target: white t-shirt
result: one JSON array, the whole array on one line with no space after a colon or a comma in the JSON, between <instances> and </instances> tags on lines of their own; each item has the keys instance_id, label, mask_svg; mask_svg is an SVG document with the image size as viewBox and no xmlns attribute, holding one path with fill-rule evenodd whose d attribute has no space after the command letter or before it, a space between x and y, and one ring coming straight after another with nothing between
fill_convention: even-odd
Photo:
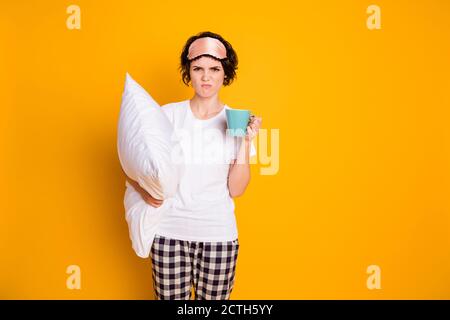
<instances>
[{"instance_id":1,"label":"white t-shirt","mask_svg":"<svg viewBox=\"0 0 450 320\"><path fill-rule=\"evenodd\" d=\"M156 233L163 236L181 240L210 242L217 241L229 241L237 239L238 235L234 210L234 201L229 194L228 185L228 177L230 162L236 158L242 139L241 137L233 137L227 134L226 114L225 109L232 109L226 105L220 113L209 119L203 120L196 118L191 109L189 99L180 102L165 104L162 109L173 125L175 133L173 138L179 140L182 152L172 157L173 161L182 161L186 167L177 192L170 206L164 214L157 228ZM250 156L256 155L256 150L252 141Z\"/></svg>"}]
</instances>

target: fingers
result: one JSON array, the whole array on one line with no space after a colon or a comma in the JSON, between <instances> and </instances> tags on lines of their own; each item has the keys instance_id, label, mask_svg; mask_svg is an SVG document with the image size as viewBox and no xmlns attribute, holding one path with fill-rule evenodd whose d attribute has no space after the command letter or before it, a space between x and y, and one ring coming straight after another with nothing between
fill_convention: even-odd
<instances>
[{"instance_id":1,"label":"fingers","mask_svg":"<svg viewBox=\"0 0 450 320\"><path fill-rule=\"evenodd\" d=\"M262 122L262 118L260 117L255 117L254 122L253 122L258 128L260 127Z\"/></svg>"},{"instance_id":2,"label":"fingers","mask_svg":"<svg viewBox=\"0 0 450 320\"><path fill-rule=\"evenodd\" d=\"M262 118L261 117L257 117L253 115L252 115L249 120L249 122L248 124L254 128L258 128L260 127L262 122Z\"/></svg>"},{"instance_id":3,"label":"fingers","mask_svg":"<svg viewBox=\"0 0 450 320\"><path fill-rule=\"evenodd\" d=\"M255 121L249 124L248 127L248 129L249 127L255 136L257 134L260 127L260 122L259 120L255 120Z\"/></svg>"},{"instance_id":4,"label":"fingers","mask_svg":"<svg viewBox=\"0 0 450 320\"><path fill-rule=\"evenodd\" d=\"M150 202L146 202L148 203L154 207L157 208L161 206L162 205L162 201L161 203Z\"/></svg>"},{"instance_id":5,"label":"fingers","mask_svg":"<svg viewBox=\"0 0 450 320\"><path fill-rule=\"evenodd\" d=\"M155 199L151 197L146 197L146 200L145 198L146 203L152 206L158 208L156 207L160 207L163 204L164 200L161 200Z\"/></svg>"}]
</instances>

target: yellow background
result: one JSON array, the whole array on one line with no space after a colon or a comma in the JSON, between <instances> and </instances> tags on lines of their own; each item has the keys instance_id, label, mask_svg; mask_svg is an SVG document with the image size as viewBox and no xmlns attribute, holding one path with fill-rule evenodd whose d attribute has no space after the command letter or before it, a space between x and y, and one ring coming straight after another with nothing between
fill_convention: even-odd
<instances>
[{"instance_id":1,"label":"yellow background","mask_svg":"<svg viewBox=\"0 0 450 320\"><path fill-rule=\"evenodd\" d=\"M260 164L252 165L252 181L245 195L236 201L240 248L233 299L450 299L450 143L449 108L450 4L447 0L397 1L287 1L265 2L235 1L52 1L3 1L0 8L1 179L0 266L0 299L153 299L150 261L138 258L132 250L123 208L124 181L116 152L116 126L126 70L147 89L160 104L191 98L193 89L182 85L178 69L180 51L188 37L206 29L221 34L235 47L240 61L237 81L220 93L223 101L236 108L248 108L263 117L263 128L280 130L280 170L275 176L259 175ZM73 264L81 266L81 290L66 289L66 267ZM81 30L68 30L66 8L73 3L81 7ZM368 5L380 5L382 30L369 30L366 26ZM368 265L381 267L381 290L369 290L366 286Z\"/></svg>"}]
</instances>

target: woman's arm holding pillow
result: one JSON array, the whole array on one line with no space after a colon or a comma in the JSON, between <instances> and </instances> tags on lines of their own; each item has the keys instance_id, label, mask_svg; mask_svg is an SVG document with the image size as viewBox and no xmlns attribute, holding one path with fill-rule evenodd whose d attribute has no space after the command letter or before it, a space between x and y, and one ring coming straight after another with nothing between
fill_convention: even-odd
<instances>
[{"instance_id":1,"label":"woman's arm holding pillow","mask_svg":"<svg viewBox=\"0 0 450 320\"><path fill-rule=\"evenodd\" d=\"M134 180L127 176L124 171L124 173L126 177L126 179L141 196L145 202L152 206L157 208L158 207L162 205L163 201L164 200L159 200L154 198L144 189L140 186L138 182Z\"/></svg>"}]
</instances>

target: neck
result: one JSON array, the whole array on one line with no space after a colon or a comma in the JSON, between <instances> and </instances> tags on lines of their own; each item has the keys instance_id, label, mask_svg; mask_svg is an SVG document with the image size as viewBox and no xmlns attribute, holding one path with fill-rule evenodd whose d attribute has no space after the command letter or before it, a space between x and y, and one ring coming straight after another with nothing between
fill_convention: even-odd
<instances>
[{"instance_id":1,"label":"neck","mask_svg":"<svg viewBox=\"0 0 450 320\"><path fill-rule=\"evenodd\" d=\"M209 114L216 113L222 109L224 105L224 103L220 102L219 96L215 95L211 97L201 97L197 95L194 95L194 97L190 99L190 104L192 109L196 112L201 115L205 115L205 116Z\"/></svg>"}]
</instances>

